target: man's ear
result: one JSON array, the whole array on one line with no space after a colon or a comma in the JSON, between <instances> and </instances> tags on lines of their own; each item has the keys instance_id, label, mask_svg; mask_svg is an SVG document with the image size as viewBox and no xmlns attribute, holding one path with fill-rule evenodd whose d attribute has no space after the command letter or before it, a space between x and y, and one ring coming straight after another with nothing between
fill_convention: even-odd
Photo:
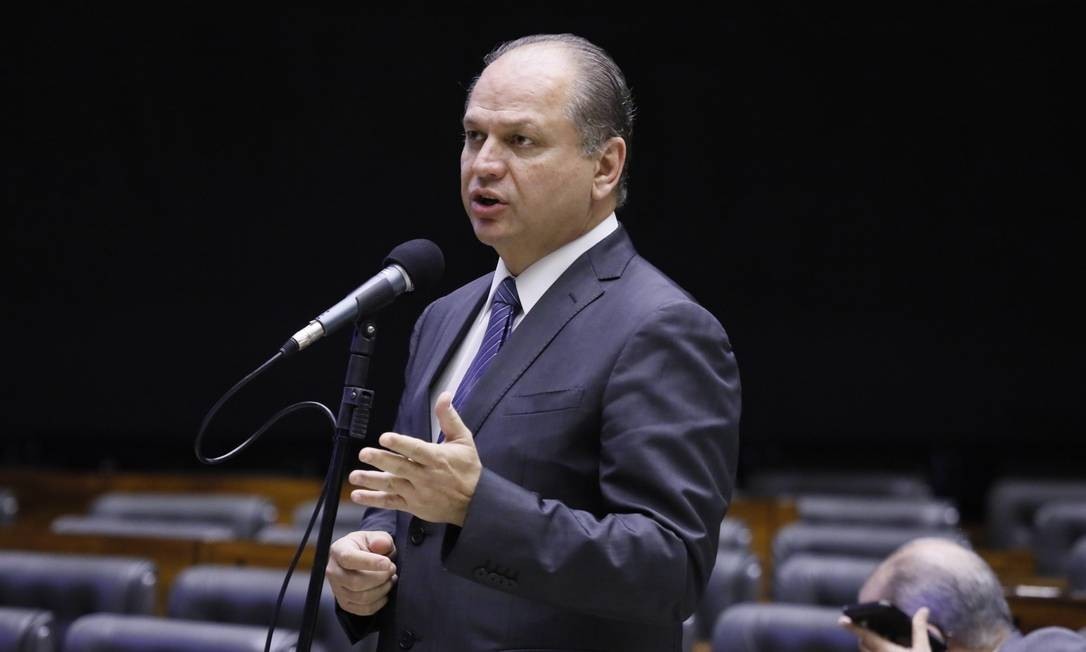
<instances>
[{"instance_id":1,"label":"man's ear","mask_svg":"<svg viewBox=\"0 0 1086 652\"><path fill-rule=\"evenodd\" d=\"M592 189L592 198L598 201L608 197L617 187L626 162L627 148L624 138L616 136L609 139L602 145L597 157Z\"/></svg>"}]
</instances>

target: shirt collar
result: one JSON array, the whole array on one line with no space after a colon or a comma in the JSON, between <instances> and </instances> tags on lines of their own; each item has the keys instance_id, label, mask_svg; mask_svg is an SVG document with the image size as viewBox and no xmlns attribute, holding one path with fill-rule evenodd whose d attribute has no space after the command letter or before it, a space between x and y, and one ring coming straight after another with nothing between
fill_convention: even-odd
<instances>
[{"instance_id":1,"label":"shirt collar","mask_svg":"<svg viewBox=\"0 0 1086 652\"><path fill-rule=\"evenodd\" d=\"M522 315L526 315L548 289L566 270L574 261L617 229L619 224L614 212L591 230L543 257L522 271L515 281L522 309ZM499 258L487 300L488 306L498 285L507 277L511 275L503 260Z\"/></svg>"}]
</instances>

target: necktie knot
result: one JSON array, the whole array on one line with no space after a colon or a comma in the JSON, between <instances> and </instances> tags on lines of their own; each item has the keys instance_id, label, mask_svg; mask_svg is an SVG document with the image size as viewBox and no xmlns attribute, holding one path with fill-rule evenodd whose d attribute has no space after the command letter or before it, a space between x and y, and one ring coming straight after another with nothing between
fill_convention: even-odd
<instances>
[{"instance_id":1,"label":"necktie knot","mask_svg":"<svg viewBox=\"0 0 1086 652\"><path fill-rule=\"evenodd\" d=\"M517 291L514 277L510 276L504 279L499 285L492 299L492 311L499 305L512 308L515 314L519 311L520 305L519 295Z\"/></svg>"}]
</instances>

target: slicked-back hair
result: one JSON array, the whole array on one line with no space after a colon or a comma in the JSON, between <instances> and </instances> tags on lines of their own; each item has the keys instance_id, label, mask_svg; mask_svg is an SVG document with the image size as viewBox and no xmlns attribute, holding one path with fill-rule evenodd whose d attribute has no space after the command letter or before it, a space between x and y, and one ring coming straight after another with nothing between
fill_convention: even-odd
<instances>
[{"instance_id":1,"label":"slicked-back hair","mask_svg":"<svg viewBox=\"0 0 1086 652\"><path fill-rule=\"evenodd\" d=\"M583 37L567 33L530 35L502 43L484 57L484 64L488 66L500 57L514 49L537 44L557 44L567 48L579 69L571 88L571 95L568 111L580 137L582 151L586 157L597 154L607 140L613 137L622 137L626 144L626 160L619 182L616 196L618 208L625 203L628 193L628 178L635 108L631 92L622 71L607 52ZM479 78L477 75L469 87L467 97L468 102Z\"/></svg>"},{"instance_id":2,"label":"slicked-back hair","mask_svg":"<svg viewBox=\"0 0 1086 652\"><path fill-rule=\"evenodd\" d=\"M907 613L913 613L924 605L930 609L930 622L936 625L959 646L980 649L991 649L998 645L1007 632L1013 629L1013 623L1001 584L989 566L973 552L962 548L963 557L952 562L939 559L937 554L913 554L913 545L907 544L885 562L888 567L883 569L881 597L895 604Z\"/></svg>"}]
</instances>

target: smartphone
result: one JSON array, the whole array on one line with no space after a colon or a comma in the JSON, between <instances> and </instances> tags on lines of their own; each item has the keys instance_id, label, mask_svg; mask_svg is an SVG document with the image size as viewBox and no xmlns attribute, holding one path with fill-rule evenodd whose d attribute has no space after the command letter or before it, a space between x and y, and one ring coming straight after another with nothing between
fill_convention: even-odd
<instances>
[{"instance_id":1,"label":"smartphone","mask_svg":"<svg viewBox=\"0 0 1086 652\"><path fill-rule=\"evenodd\" d=\"M887 601L882 600L874 602L857 603L844 607L843 612L853 623L877 634L883 638L898 645L912 647L912 625L911 618L898 607ZM928 633L929 644L933 652L945 652L946 644L930 631Z\"/></svg>"}]
</instances>

